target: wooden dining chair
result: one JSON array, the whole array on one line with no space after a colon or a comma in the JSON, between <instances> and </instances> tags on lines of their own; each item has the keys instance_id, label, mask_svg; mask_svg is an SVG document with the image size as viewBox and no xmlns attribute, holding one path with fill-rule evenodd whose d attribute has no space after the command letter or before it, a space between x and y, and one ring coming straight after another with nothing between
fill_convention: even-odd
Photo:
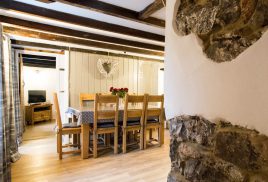
<instances>
[{"instance_id":1,"label":"wooden dining chair","mask_svg":"<svg viewBox=\"0 0 268 182\"><path fill-rule=\"evenodd\" d=\"M80 107L84 107L86 104L86 102L94 102L95 98L95 94L91 94L81 93L79 95L79 101Z\"/></svg>"},{"instance_id":2,"label":"wooden dining chair","mask_svg":"<svg viewBox=\"0 0 268 182\"><path fill-rule=\"evenodd\" d=\"M162 137L164 136L162 132L163 132L163 112L164 96L162 95L150 95L146 94L146 107L145 112L144 131L144 149L148 148L147 147L147 130L151 130L154 129L158 130L158 145L161 146ZM153 105L153 107L150 107L150 105ZM148 138L151 139L151 136Z\"/></svg>"},{"instance_id":3,"label":"wooden dining chair","mask_svg":"<svg viewBox=\"0 0 268 182\"><path fill-rule=\"evenodd\" d=\"M64 154L79 153L82 151L80 149L76 150L68 151L63 151L63 148L70 147L80 147L80 143L76 143L70 144L62 145L62 136L65 135L70 135L81 134L81 127L77 125L77 123L76 122L63 124L62 123L59 106L57 93L54 93L53 95L54 99L54 103L56 111L56 115L57 131L57 151L59 155L59 159L62 159L62 155Z\"/></svg>"},{"instance_id":4,"label":"wooden dining chair","mask_svg":"<svg viewBox=\"0 0 268 182\"><path fill-rule=\"evenodd\" d=\"M123 124L122 128L123 134L123 142L122 146L123 150L123 153L126 153L127 149L127 136L128 132L136 132L140 131L140 150L144 149L143 148L143 140L144 142L143 135L144 118L146 103L146 98L144 95L140 96L136 95L128 95L128 93L125 97L124 112ZM137 104L140 104L139 107L131 107L134 105L137 106ZM131 106L129 108L129 104L133 105Z\"/></svg>"},{"instance_id":5,"label":"wooden dining chair","mask_svg":"<svg viewBox=\"0 0 268 182\"><path fill-rule=\"evenodd\" d=\"M114 136L114 154L118 154L118 113L119 97L114 95L106 95L96 94L95 98L94 113L94 123L91 129L93 133L93 157L97 159L98 143L98 135L103 134L113 134ZM109 103L109 106L105 105ZM107 122L104 121L107 120ZM102 105L104 104L105 106Z\"/></svg>"}]
</instances>

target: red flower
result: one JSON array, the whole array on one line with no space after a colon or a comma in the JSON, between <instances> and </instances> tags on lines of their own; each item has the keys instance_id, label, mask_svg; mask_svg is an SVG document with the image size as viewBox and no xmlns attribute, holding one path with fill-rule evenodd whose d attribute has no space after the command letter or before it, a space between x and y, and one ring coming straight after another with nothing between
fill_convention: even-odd
<instances>
[{"instance_id":1,"label":"red flower","mask_svg":"<svg viewBox=\"0 0 268 182\"><path fill-rule=\"evenodd\" d=\"M124 88L124 91L127 92L128 92L128 88Z\"/></svg>"},{"instance_id":2,"label":"red flower","mask_svg":"<svg viewBox=\"0 0 268 182\"><path fill-rule=\"evenodd\" d=\"M110 87L110 92L112 92L114 88L112 87Z\"/></svg>"},{"instance_id":3,"label":"red flower","mask_svg":"<svg viewBox=\"0 0 268 182\"><path fill-rule=\"evenodd\" d=\"M120 91L124 91L124 89L122 88L120 88Z\"/></svg>"},{"instance_id":4,"label":"red flower","mask_svg":"<svg viewBox=\"0 0 268 182\"><path fill-rule=\"evenodd\" d=\"M116 92L119 90L116 88L114 88L113 91Z\"/></svg>"}]
</instances>

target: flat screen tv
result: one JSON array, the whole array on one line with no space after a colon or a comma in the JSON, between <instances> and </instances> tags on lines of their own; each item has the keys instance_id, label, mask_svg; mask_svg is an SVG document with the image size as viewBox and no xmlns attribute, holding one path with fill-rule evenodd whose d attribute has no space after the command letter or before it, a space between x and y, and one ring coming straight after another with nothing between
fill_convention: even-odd
<instances>
[{"instance_id":1,"label":"flat screen tv","mask_svg":"<svg viewBox=\"0 0 268 182\"><path fill-rule=\"evenodd\" d=\"M28 93L28 101L29 105L31 103L37 103L46 102L46 91L44 90L29 90Z\"/></svg>"}]
</instances>

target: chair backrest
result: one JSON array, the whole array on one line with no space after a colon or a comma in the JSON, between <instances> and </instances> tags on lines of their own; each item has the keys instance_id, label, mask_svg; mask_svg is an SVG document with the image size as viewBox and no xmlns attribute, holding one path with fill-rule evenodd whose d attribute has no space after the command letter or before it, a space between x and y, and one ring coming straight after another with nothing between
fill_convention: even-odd
<instances>
[{"instance_id":1,"label":"chair backrest","mask_svg":"<svg viewBox=\"0 0 268 182\"><path fill-rule=\"evenodd\" d=\"M126 127L127 125L128 118L139 118L141 126L143 125L145 112L146 104L146 97L143 95L130 95L126 94L125 99L124 110L123 127ZM129 104L135 105L136 106L132 108L129 108ZM135 104L140 104L142 105L138 105L139 107L135 107L138 106Z\"/></svg>"},{"instance_id":2,"label":"chair backrest","mask_svg":"<svg viewBox=\"0 0 268 182\"><path fill-rule=\"evenodd\" d=\"M79 103L80 107L83 107L85 102L88 101L92 101L92 103L95 99L95 94L92 94L80 93L79 98Z\"/></svg>"},{"instance_id":3,"label":"chair backrest","mask_svg":"<svg viewBox=\"0 0 268 182\"><path fill-rule=\"evenodd\" d=\"M147 120L151 118L151 117L155 118L157 117L159 122L161 123L163 120L163 113L164 99L164 95L151 95L145 94L147 99L145 113L145 124L147 124ZM154 107L150 107L150 103L151 104L153 103L157 103L153 105L155 106Z\"/></svg>"},{"instance_id":4,"label":"chair backrest","mask_svg":"<svg viewBox=\"0 0 268 182\"><path fill-rule=\"evenodd\" d=\"M97 126L98 120L114 120L114 126L118 126L118 115L119 97L116 95L107 95L97 94L95 95L94 110L94 127L96 130ZM109 104L109 106L106 105ZM103 106L104 105L106 106Z\"/></svg>"},{"instance_id":5,"label":"chair backrest","mask_svg":"<svg viewBox=\"0 0 268 182\"><path fill-rule=\"evenodd\" d=\"M54 93L53 96L54 100L54 104L56 112L56 121L58 128L58 129L62 129L62 124L60 111L58 99L57 93Z\"/></svg>"}]
</instances>

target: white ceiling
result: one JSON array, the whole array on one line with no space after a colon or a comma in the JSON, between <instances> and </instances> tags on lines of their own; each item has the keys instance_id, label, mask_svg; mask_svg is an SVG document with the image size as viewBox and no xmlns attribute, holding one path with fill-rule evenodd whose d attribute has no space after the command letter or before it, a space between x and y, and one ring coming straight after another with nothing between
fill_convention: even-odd
<instances>
[{"instance_id":1,"label":"white ceiling","mask_svg":"<svg viewBox=\"0 0 268 182\"><path fill-rule=\"evenodd\" d=\"M42 43L47 44L62 46L72 47L84 49L96 50L100 51L104 51L121 54L137 56L141 56L143 57L155 59L164 60L164 57L160 56L148 55L135 53L129 52L124 51L110 50L99 48L92 47L80 45L70 43L55 41L40 39L25 37L14 35L10 35L10 37L15 39L18 40L34 42ZM24 45L23 47L25 47ZM30 46L29 48L31 48Z\"/></svg>"},{"instance_id":2,"label":"white ceiling","mask_svg":"<svg viewBox=\"0 0 268 182\"><path fill-rule=\"evenodd\" d=\"M165 29L140 23L129 20L123 19L89 10L57 2L49 4L44 3L33 0L15 0L21 2L54 10L58 11L72 14L97 20L119 25L127 27L145 31L161 35L164 35ZM0 15L4 15L18 18L46 24L58 26L71 29L94 33L131 40L158 45L164 46L165 43L126 35L120 34L91 28L57 21L44 18L16 12L10 10L6 10L0 9ZM143 9L155 0L102 0L102 1L130 9L137 11L139 11ZM164 19L165 15L165 7L163 9L155 13L154 16L155 17Z\"/></svg>"},{"instance_id":3,"label":"white ceiling","mask_svg":"<svg viewBox=\"0 0 268 182\"><path fill-rule=\"evenodd\" d=\"M33 0L15 0L21 2L38 6L54 10L72 14L97 20L119 25L121 25L132 28L140 30L142 30L157 34L164 35L164 29L132 21L121 18L119 18L112 16L104 14L89 10L69 5L57 2L49 4L40 2ZM134 4L139 4L141 3L136 3L136 1L148 1L149 5L152 0L135 0L135 3L132 2L133 7L138 6ZM125 6L127 3L130 7L130 0L121 0L123 2L126 1L129 3L124 2ZM108 3L108 1L112 2L113 1L117 2L120 1L120 0L106 0ZM162 15L166 13L164 12L161 13L161 15L156 14L158 15L156 16L164 16Z\"/></svg>"},{"instance_id":4,"label":"white ceiling","mask_svg":"<svg viewBox=\"0 0 268 182\"><path fill-rule=\"evenodd\" d=\"M98 0L100 1L115 5L129 9L139 12L143 10L143 9L155 1L153 0ZM165 20L165 8L162 9L151 15L153 17L158 18L164 20Z\"/></svg>"},{"instance_id":5,"label":"white ceiling","mask_svg":"<svg viewBox=\"0 0 268 182\"><path fill-rule=\"evenodd\" d=\"M153 2L155 1L153 0L98 0L100 1L115 5L129 9L136 11L138 11L138 12L142 10L146 7Z\"/></svg>"}]
</instances>

